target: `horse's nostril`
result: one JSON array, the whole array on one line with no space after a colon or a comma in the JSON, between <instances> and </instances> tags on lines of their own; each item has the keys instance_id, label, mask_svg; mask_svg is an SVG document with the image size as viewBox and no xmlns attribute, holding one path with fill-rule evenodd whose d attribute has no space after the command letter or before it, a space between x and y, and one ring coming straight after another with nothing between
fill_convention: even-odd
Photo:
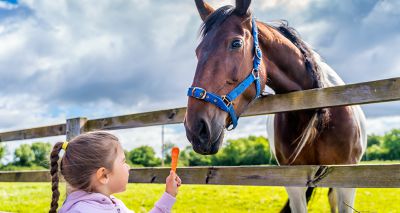
<instances>
[{"instance_id":1,"label":"horse's nostril","mask_svg":"<svg viewBox=\"0 0 400 213\"><path fill-rule=\"evenodd\" d=\"M201 120L199 126L199 137L202 141L203 140L207 141L208 139L209 134L208 129L207 123L203 120Z\"/></svg>"}]
</instances>

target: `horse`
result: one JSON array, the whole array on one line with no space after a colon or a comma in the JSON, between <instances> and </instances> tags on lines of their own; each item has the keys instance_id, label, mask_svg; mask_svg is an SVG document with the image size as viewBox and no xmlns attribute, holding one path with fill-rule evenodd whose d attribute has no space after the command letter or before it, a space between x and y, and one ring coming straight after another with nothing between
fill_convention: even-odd
<instances>
[{"instance_id":1,"label":"horse","mask_svg":"<svg viewBox=\"0 0 400 213\"><path fill-rule=\"evenodd\" d=\"M287 22L281 21L274 23L264 23L255 19L250 9L251 0L236 0L234 7L229 5L221 7L216 10L209 4L201 0L195 0L196 7L203 22L200 30L201 38L195 51L198 61L192 84L187 92L188 100L184 123L186 135L194 150L199 154L208 155L217 153L223 141L225 130L231 130L236 127L239 117L254 100L262 95L262 91L268 86L277 94L282 94L297 91L343 85L343 81L331 67L324 62L321 58L300 36L293 28L288 26ZM340 106L326 108L302 110L277 113L267 118L267 131L271 149L279 165L312 165L357 164L366 150L366 132L365 115L359 106ZM355 188L330 188L328 195L332 212L352 212L355 196ZM299 187L285 187L288 194L289 200L280 212L307 212L307 203L313 188Z\"/></svg>"}]
</instances>

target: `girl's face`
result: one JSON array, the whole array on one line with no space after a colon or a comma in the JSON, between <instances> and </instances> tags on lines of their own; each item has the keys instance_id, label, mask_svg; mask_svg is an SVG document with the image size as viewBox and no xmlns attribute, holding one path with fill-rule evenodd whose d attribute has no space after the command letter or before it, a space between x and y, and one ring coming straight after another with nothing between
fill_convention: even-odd
<instances>
[{"instance_id":1,"label":"girl's face","mask_svg":"<svg viewBox=\"0 0 400 213\"><path fill-rule=\"evenodd\" d=\"M126 190L126 186L128 182L129 172L130 167L126 162L125 155L123 150L120 146L118 149L117 156L113 164L113 168L109 178L110 178L109 183L109 190L113 193L117 193L122 192Z\"/></svg>"}]
</instances>

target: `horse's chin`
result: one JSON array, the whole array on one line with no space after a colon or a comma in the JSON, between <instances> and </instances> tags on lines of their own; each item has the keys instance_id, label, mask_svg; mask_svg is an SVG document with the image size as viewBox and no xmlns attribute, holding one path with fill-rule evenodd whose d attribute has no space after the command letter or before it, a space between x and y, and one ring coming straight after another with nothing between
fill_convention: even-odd
<instances>
[{"instance_id":1,"label":"horse's chin","mask_svg":"<svg viewBox=\"0 0 400 213\"><path fill-rule=\"evenodd\" d=\"M197 153L203 155L211 155L216 154L219 150L220 146L222 142L218 141L211 143L210 146L201 146L193 145L193 150Z\"/></svg>"},{"instance_id":2,"label":"horse's chin","mask_svg":"<svg viewBox=\"0 0 400 213\"><path fill-rule=\"evenodd\" d=\"M224 135L224 131L222 128L218 135L214 137L216 139L212 140L212 139L209 141L196 141L199 139L195 138L191 138L194 140L189 141L192 143L193 149L196 153L204 155L211 155L216 154L219 150L223 141Z\"/></svg>"}]
</instances>

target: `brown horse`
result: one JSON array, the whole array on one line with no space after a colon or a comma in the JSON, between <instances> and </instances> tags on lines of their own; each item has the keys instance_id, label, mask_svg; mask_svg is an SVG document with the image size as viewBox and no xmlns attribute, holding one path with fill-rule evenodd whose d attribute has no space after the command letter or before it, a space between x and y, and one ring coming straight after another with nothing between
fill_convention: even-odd
<instances>
[{"instance_id":1,"label":"brown horse","mask_svg":"<svg viewBox=\"0 0 400 213\"><path fill-rule=\"evenodd\" d=\"M345 84L342 80L299 36L296 31L289 27L283 22L274 25L260 22L253 22L253 16L249 9L250 1L242 0L236 0L236 6L225 6L215 10L208 4L200 0L195 0L198 11L203 21L202 30L202 39L196 50L198 62L192 86L189 90L187 112L184 123L187 137L196 152L202 154L215 154L218 150L222 143L225 129L231 125L236 126L235 121L256 97L257 88L255 83L249 85L233 99L225 98L235 90L252 75L260 82L262 91L266 84L278 94L302 90L327 87ZM271 148L280 165L319 165L342 164L355 164L359 162L366 147L365 116L359 106L345 106L311 110L306 110L278 113L268 118L267 129ZM331 206L331 211L350 212L354 203L355 189L330 188L329 198ZM289 197L289 201L283 211L306 212L307 208L306 187L286 187ZM256 51L258 44L262 53L260 64L257 68L257 75L253 74L255 69ZM254 34L254 28L259 31Z\"/></svg>"}]
</instances>

